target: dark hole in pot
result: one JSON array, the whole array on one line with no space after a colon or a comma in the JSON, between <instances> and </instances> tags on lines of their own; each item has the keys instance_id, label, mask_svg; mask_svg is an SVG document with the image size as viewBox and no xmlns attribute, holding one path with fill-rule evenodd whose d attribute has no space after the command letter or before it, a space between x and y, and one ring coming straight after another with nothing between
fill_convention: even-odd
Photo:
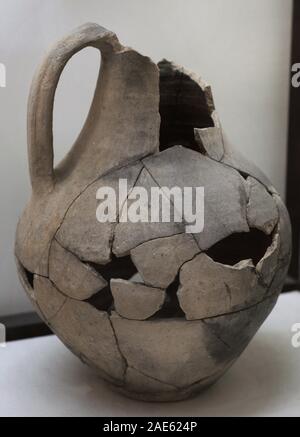
<instances>
[{"instance_id":1,"label":"dark hole in pot","mask_svg":"<svg viewBox=\"0 0 300 437\"><path fill-rule=\"evenodd\" d=\"M94 307L99 310L104 311L110 312L113 308L113 299L111 291L109 286L106 287L95 294L90 298L85 301Z\"/></svg>"},{"instance_id":2,"label":"dark hole in pot","mask_svg":"<svg viewBox=\"0 0 300 437\"><path fill-rule=\"evenodd\" d=\"M179 279L179 272L175 279L169 286L166 290L166 298L164 303L162 307L151 319L166 318L171 318L173 317L178 318L185 317L184 313L180 306L177 294L178 289L180 284Z\"/></svg>"},{"instance_id":3,"label":"dark hole in pot","mask_svg":"<svg viewBox=\"0 0 300 437\"><path fill-rule=\"evenodd\" d=\"M111 261L107 265L91 264L94 269L96 269L107 282L108 286L101 290L86 301L92 305L99 310L104 311L111 311L113 308L113 298L110 287L110 280L114 278L128 280L132 278L137 272L137 270L130 257L131 256L127 256L119 258L113 256Z\"/></svg>"},{"instance_id":4,"label":"dark hole in pot","mask_svg":"<svg viewBox=\"0 0 300 437\"><path fill-rule=\"evenodd\" d=\"M239 173L243 178L243 179L247 180L249 176L248 174L242 171L237 169L237 170Z\"/></svg>"},{"instance_id":5,"label":"dark hole in pot","mask_svg":"<svg viewBox=\"0 0 300 437\"><path fill-rule=\"evenodd\" d=\"M23 266L22 267L26 277L27 281L31 287L32 288L33 288L34 282L34 274L28 270Z\"/></svg>"},{"instance_id":6,"label":"dark hole in pot","mask_svg":"<svg viewBox=\"0 0 300 437\"><path fill-rule=\"evenodd\" d=\"M263 258L268 248L272 243L273 236L264 234L262 231L255 229L250 229L250 233L235 233L217 243L205 252L206 254L216 262L228 265L234 265L242 260L248 259L252 259L255 266Z\"/></svg>"},{"instance_id":7,"label":"dark hole in pot","mask_svg":"<svg viewBox=\"0 0 300 437\"><path fill-rule=\"evenodd\" d=\"M127 256L118 258L113 255L112 260L108 263L104 265L95 264L91 264L101 275L106 281L110 281L110 279L117 278L126 280L130 279L133 275L137 273L137 270L129 255Z\"/></svg>"},{"instance_id":8,"label":"dark hole in pot","mask_svg":"<svg viewBox=\"0 0 300 437\"><path fill-rule=\"evenodd\" d=\"M160 104L159 111L161 116L160 137L160 150L163 151L175 145L181 145L199 152L201 151L199 146L194 139L194 128L202 128L214 126L206 100L204 93L196 82L183 72L174 68L170 62L163 60L158 65L160 72Z\"/></svg>"}]
</instances>

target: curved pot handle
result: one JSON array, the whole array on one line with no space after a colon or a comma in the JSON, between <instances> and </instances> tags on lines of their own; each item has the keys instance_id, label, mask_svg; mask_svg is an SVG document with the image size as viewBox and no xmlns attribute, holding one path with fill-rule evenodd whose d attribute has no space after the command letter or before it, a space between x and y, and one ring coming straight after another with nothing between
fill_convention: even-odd
<instances>
[{"instance_id":1,"label":"curved pot handle","mask_svg":"<svg viewBox=\"0 0 300 437\"><path fill-rule=\"evenodd\" d=\"M68 36L59 41L48 54L34 77L30 92L28 104L28 147L29 165L32 189L36 193L41 193L53 190L55 182L53 163L54 154L53 149L53 110L55 93L60 76L65 66L71 57L79 51L88 46L98 48L101 52L102 57L107 56L111 53L118 51L122 48L115 34L96 24L88 23L76 29Z\"/></svg>"}]
</instances>

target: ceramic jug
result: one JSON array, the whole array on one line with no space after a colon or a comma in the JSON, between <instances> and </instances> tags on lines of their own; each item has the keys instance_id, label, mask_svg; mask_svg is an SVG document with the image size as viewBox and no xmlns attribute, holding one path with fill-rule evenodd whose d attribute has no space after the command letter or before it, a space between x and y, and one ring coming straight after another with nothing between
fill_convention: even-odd
<instances>
[{"instance_id":1,"label":"ceramic jug","mask_svg":"<svg viewBox=\"0 0 300 437\"><path fill-rule=\"evenodd\" d=\"M89 365L114 388L131 397L153 401L179 400L191 396L216 381L237 359L272 309L282 288L289 264L291 248L290 225L287 211L277 192L263 173L226 143L214 104L211 89L202 79L166 59L157 64L130 48L121 45L115 34L95 24L85 24L56 44L45 57L33 80L28 105L28 151L32 196L18 223L15 252L20 279L36 310L52 330L81 360ZM84 126L71 150L57 167L53 168L53 107L56 88L65 65L74 54L88 46L101 50L101 66L93 100ZM135 209L135 218L143 206L138 199L136 188L143 194L158 193L162 206L155 210L159 217L164 205L174 206L177 214L185 201L173 195L196 191L196 195L185 202L184 212L191 206L196 208L195 222L202 222L201 231L193 229L186 215L171 214L169 220L129 219L128 211ZM97 218L101 189L116 193L118 208L114 220L101 222ZM197 210L200 199L200 187L204 208ZM147 204L146 213L154 208Z\"/></svg>"}]
</instances>

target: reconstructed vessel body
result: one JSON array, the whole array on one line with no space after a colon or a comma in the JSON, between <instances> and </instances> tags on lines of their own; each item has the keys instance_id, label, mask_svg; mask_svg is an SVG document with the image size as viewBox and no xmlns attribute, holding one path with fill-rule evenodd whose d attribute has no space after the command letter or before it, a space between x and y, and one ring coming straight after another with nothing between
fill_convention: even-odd
<instances>
[{"instance_id":1,"label":"reconstructed vessel body","mask_svg":"<svg viewBox=\"0 0 300 437\"><path fill-rule=\"evenodd\" d=\"M184 69L164 60L157 65L148 58L120 44L115 34L95 24L87 24L77 29L50 51L34 78L29 101L28 128L29 158L32 187L32 196L19 222L16 239L16 257L20 278L38 313L63 342L82 360L96 369L103 378L126 395L144 400L159 401L180 400L192 395L216 381L237 359L272 309L282 288L289 264L291 250L289 217L279 195L262 172L226 144L214 105L210 86ZM128 199L134 187L142 187L149 193L153 187L163 188L166 199L172 187L205 187L204 232L187 234L185 224L172 220L158 223L121 221L119 213L116 222L99 223L96 219L96 194L100 187L111 187L118 193L119 179L127 179ZM61 72L71 56L86 46L93 46L101 51L101 68L93 102L85 124L74 146L57 168L53 169L52 114L55 91Z\"/></svg>"}]
</instances>

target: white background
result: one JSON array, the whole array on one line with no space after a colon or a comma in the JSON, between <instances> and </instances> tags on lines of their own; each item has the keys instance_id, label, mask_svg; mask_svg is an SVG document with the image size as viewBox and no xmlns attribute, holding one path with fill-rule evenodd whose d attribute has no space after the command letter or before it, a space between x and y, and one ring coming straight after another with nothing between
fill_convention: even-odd
<instances>
[{"instance_id":1,"label":"white background","mask_svg":"<svg viewBox=\"0 0 300 437\"><path fill-rule=\"evenodd\" d=\"M29 310L31 307L18 281L13 260L14 232L18 218L30 193L26 151L26 111L27 97L32 76L46 49L54 42L73 28L88 21L96 22L116 32L123 44L131 46L158 61L164 57L181 64L199 74L212 85L216 104L228 140L260 166L271 179L280 192L284 193L285 179L289 82L290 78L289 66L292 10L292 0L43 0L0 0L0 62L7 66L7 88L0 88L0 196L1 204L0 253L0 315ZM71 60L63 75L57 95L54 130L57 159L61 158L68 149L82 126L94 89L99 63L97 52L92 49L87 49Z\"/></svg>"}]
</instances>

